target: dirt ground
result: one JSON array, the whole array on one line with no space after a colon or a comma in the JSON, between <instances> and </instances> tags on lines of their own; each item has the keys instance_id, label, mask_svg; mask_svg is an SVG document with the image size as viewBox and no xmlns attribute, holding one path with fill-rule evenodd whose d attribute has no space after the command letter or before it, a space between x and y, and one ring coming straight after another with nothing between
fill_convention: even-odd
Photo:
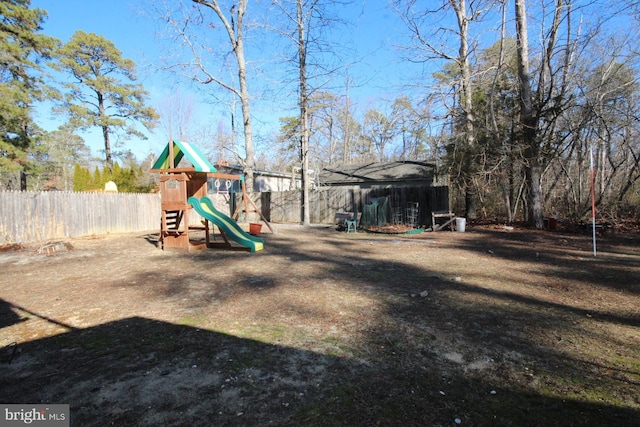
<instances>
[{"instance_id":1,"label":"dirt ground","mask_svg":"<svg viewBox=\"0 0 640 427\"><path fill-rule=\"evenodd\" d=\"M340 232L328 227L276 226L277 234L264 234L265 250L252 254L240 247L186 253L157 250L155 234L125 235L70 240L45 247L6 247L0 254L0 403L69 403L72 426L204 426L217 425L338 426L439 426L640 425L640 240L634 233L599 236L597 257L593 256L590 235L467 224L466 233L443 232L397 235Z\"/></svg>"}]
</instances>

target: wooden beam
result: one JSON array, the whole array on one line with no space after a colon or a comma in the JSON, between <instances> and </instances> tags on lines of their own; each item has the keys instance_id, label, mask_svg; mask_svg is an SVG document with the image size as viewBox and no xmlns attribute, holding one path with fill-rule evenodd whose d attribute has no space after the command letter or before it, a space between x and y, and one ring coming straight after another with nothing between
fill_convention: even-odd
<instances>
[{"instance_id":1,"label":"wooden beam","mask_svg":"<svg viewBox=\"0 0 640 427\"><path fill-rule=\"evenodd\" d=\"M194 167L190 167L192 168L180 168L160 169L151 169L150 172L153 173L175 173L190 172L194 172L196 171Z\"/></svg>"},{"instance_id":2,"label":"wooden beam","mask_svg":"<svg viewBox=\"0 0 640 427\"><path fill-rule=\"evenodd\" d=\"M226 179L235 180L239 181L242 177L240 175L236 175L219 173L215 172L216 173L209 172L211 173L207 173L207 177Z\"/></svg>"},{"instance_id":3,"label":"wooden beam","mask_svg":"<svg viewBox=\"0 0 640 427\"><path fill-rule=\"evenodd\" d=\"M455 221L455 218L452 218L448 220L448 221L441 225L433 225L433 231L437 231L441 230L445 228ZM453 231L453 227L451 227L452 232Z\"/></svg>"}]
</instances>

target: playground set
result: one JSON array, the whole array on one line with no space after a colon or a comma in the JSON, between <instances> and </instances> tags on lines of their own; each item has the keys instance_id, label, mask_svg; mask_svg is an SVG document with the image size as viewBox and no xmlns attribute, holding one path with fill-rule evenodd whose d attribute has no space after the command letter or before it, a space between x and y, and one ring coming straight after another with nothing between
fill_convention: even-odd
<instances>
[{"instance_id":1,"label":"playground set","mask_svg":"<svg viewBox=\"0 0 640 427\"><path fill-rule=\"evenodd\" d=\"M264 240L257 236L257 230L252 234L245 232L236 220L239 216L242 207L245 214L253 212L258 214L272 232L271 226L246 193L244 176L218 173L216 168L210 163L194 145L179 141L170 141L152 167L151 172L160 174L161 215L161 223L158 247L164 249L172 249L190 251L206 247L210 248L220 246L211 241L211 234L214 230L210 223L217 226L224 241L224 247L231 247L229 239L248 248L251 253L264 249ZM233 218L218 210L207 196L207 178L216 178L216 187L219 191L220 179L225 180L227 193L232 186L233 181L240 181L242 191L242 202L234 212ZM194 209L204 220L201 225L190 225L189 214ZM196 241L190 233L197 230L204 231L206 241ZM192 166L178 167L183 158L187 159ZM253 209L249 210L249 204Z\"/></svg>"}]
</instances>

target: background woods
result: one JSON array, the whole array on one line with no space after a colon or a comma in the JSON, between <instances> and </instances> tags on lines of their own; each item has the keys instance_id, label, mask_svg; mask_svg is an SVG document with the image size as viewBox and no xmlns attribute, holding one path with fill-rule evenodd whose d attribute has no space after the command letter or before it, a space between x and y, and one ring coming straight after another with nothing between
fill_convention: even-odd
<instances>
[{"instance_id":1,"label":"background woods","mask_svg":"<svg viewBox=\"0 0 640 427\"><path fill-rule=\"evenodd\" d=\"M59 9L34 0L9 0L0 2L2 58L0 73L0 185L6 190L96 190L95 171L121 176L124 191L148 191L155 182L147 170L160 149L140 149L147 141L161 148L171 137L193 141L215 162L239 164L249 179L259 169L302 174L303 209L300 221L311 222L309 188L318 185L318 173L324 166L398 160L417 160L435 163L439 176L449 175L454 210L468 218L486 216L511 222L522 219L539 228L543 217L555 215L575 220L587 218L590 207L590 169L594 167L596 204L600 218L637 217L640 212L640 170L637 2L450 0L426 4L412 0L397 0L374 8L366 1L281 2L207 1L151 2L137 13L139 22L153 25L153 37L138 38L136 51L121 39L116 43L98 32L72 29L65 42L47 34L47 21L61 19ZM125 185L122 170L130 171Z\"/></svg>"}]
</instances>

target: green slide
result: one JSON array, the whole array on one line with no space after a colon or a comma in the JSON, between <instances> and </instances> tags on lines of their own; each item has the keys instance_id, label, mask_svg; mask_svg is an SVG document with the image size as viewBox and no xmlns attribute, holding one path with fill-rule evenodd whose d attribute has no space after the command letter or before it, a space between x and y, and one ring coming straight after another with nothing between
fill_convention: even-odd
<instances>
[{"instance_id":1,"label":"green slide","mask_svg":"<svg viewBox=\"0 0 640 427\"><path fill-rule=\"evenodd\" d=\"M206 197L199 199L195 197L191 197L187 200L202 217L219 227L222 232L228 237L240 244L249 248L252 253L264 249L264 240L260 238L251 235L246 232L239 226L237 222L225 214L217 210L210 199Z\"/></svg>"}]
</instances>

